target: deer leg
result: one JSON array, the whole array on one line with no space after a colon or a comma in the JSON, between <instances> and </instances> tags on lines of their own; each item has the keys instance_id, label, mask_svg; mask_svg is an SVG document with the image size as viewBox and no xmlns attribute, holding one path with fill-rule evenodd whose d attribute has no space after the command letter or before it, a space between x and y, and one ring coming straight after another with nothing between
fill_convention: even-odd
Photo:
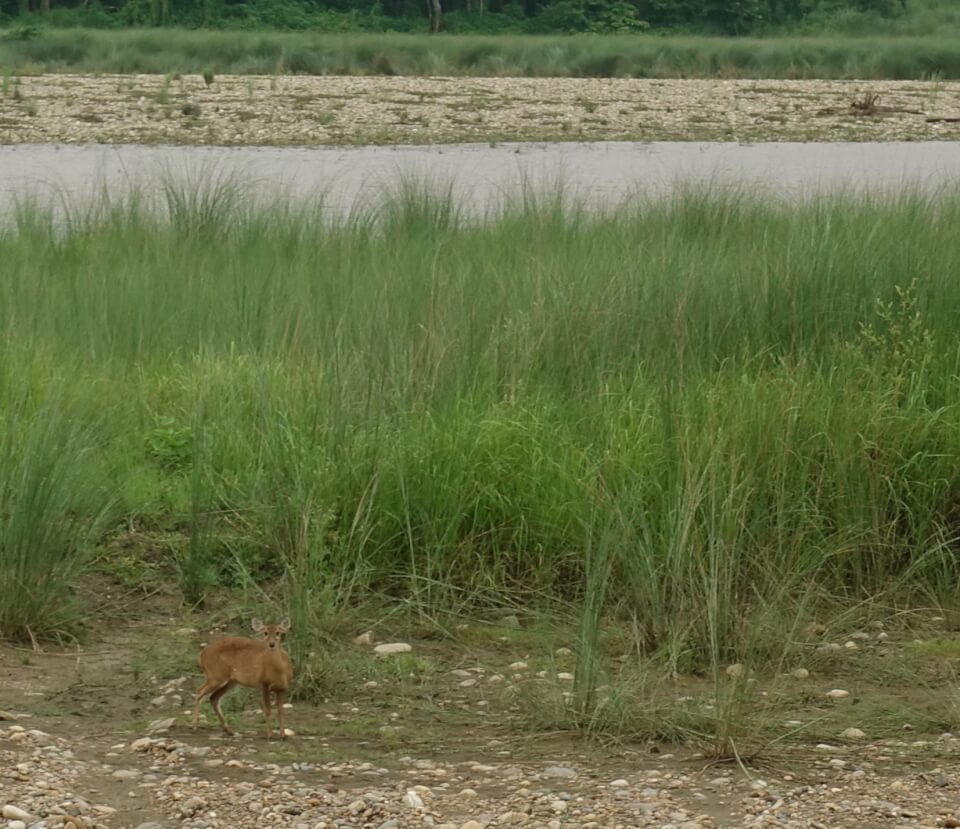
<instances>
[{"instance_id":1,"label":"deer leg","mask_svg":"<svg viewBox=\"0 0 960 829\"><path fill-rule=\"evenodd\" d=\"M267 683L262 686L263 707L266 723L267 738L270 739L271 735L271 712L270 687Z\"/></svg>"},{"instance_id":2,"label":"deer leg","mask_svg":"<svg viewBox=\"0 0 960 829\"><path fill-rule=\"evenodd\" d=\"M276 696L276 705L278 713L279 724L281 739L285 739L284 710L283 706L284 698L284 691L278 690L275 692Z\"/></svg>"},{"instance_id":3,"label":"deer leg","mask_svg":"<svg viewBox=\"0 0 960 829\"><path fill-rule=\"evenodd\" d=\"M226 722L220 707L220 701L225 694L235 686L236 682L230 679L214 691L210 698L211 704L219 720L224 733L231 736L233 733Z\"/></svg>"},{"instance_id":4,"label":"deer leg","mask_svg":"<svg viewBox=\"0 0 960 829\"><path fill-rule=\"evenodd\" d=\"M196 730L199 720L201 702L206 695L216 690L219 684L207 679L198 691L195 698L195 702L193 718L193 729Z\"/></svg>"}]
</instances>

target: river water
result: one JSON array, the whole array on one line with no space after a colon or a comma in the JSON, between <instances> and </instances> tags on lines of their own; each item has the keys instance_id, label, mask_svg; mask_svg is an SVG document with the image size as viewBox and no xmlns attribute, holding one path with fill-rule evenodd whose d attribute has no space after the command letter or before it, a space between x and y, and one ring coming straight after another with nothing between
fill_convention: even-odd
<instances>
[{"instance_id":1,"label":"river water","mask_svg":"<svg viewBox=\"0 0 960 829\"><path fill-rule=\"evenodd\" d=\"M481 212L523 192L553 192L561 182L565 193L588 205L613 205L639 192L652 197L671 193L680 184L738 186L748 191L797 199L826 191L885 191L908 188L932 191L960 183L960 142L864 143L787 143L607 142L603 143L523 143L337 148L224 147L112 145L17 145L0 147L0 211L28 196L51 205L77 204L100 188L116 197L133 187L149 190L163 180L210 187L215 182L242 181L247 197L269 199L281 194L298 199L321 199L325 209L340 213L359 205L374 205L403 182L416 181L454 194L461 206Z\"/></svg>"}]
</instances>

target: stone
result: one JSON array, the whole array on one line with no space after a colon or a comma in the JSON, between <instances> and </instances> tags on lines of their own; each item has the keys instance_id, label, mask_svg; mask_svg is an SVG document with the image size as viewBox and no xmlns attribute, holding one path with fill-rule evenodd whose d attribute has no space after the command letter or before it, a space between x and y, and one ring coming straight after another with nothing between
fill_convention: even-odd
<instances>
[{"instance_id":1,"label":"stone","mask_svg":"<svg viewBox=\"0 0 960 829\"><path fill-rule=\"evenodd\" d=\"M11 804L3 805L1 812L3 818L10 820L14 820L27 821L31 820L31 815L23 809Z\"/></svg>"},{"instance_id":2,"label":"stone","mask_svg":"<svg viewBox=\"0 0 960 829\"><path fill-rule=\"evenodd\" d=\"M864 739L867 735L861 730L854 727L849 727L842 732L840 736L847 739L858 740Z\"/></svg>"},{"instance_id":3,"label":"stone","mask_svg":"<svg viewBox=\"0 0 960 829\"><path fill-rule=\"evenodd\" d=\"M512 663L508 666L511 671L521 671L528 670L529 666L527 662L521 661L517 661Z\"/></svg>"},{"instance_id":4,"label":"stone","mask_svg":"<svg viewBox=\"0 0 960 829\"><path fill-rule=\"evenodd\" d=\"M360 646L369 646L374 644L374 635L372 631L369 630L361 634L360 634L353 639L353 644Z\"/></svg>"},{"instance_id":5,"label":"stone","mask_svg":"<svg viewBox=\"0 0 960 829\"><path fill-rule=\"evenodd\" d=\"M174 726L176 721L175 718L164 718L151 722L146 729L147 735L154 735L167 732Z\"/></svg>"},{"instance_id":6,"label":"stone","mask_svg":"<svg viewBox=\"0 0 960 829\"><path fill-rule=\"evenodd\" d=\"M804 680L809 678L809 670L802 668L797 668L792 671L791 674L792 677L799 680Z\"/></svg>"},{"instance_id":7,"label":"stone","mask_svg":"<svg viewBox=\"0 0 960 829\"><path fill-rule=\"evenodd\" d=\"M841 689L834 689L826 693L827 697L835 700L844 699L849 697L849 692L845 690Z\"/></svg>"},{"instance_id":8,"label":"stone","mask_svg":"<svg viewBox=\"0 0 960 829\"><path fill-rule=\"evenodd\" d=\"M547 767L542 773L544 777L564 779L575 779L578 773L573 769L566 767Z\"/></svg>"},{"instance_id":9,"label":"stone","mask_svg":"<svg viewBox=\"0 0 960 829\"><path fill-rule=\"evenodd\" d=\"M424 807L424 802L420 795L415 790L411 789L406 792L403 798L404 805L414 809L420 809Z\"/></svg>"},{"instance_id":10,"label":"stone","mask_svg":"<svg viewBox=\"0 0 960 829\"><path fill-rule=\"evenodd\" d=\"M387 656L412 652L413 648L410 644L402 642L388 643L375 646L373 651L379 656Z\"/></svg>"}]
</instances>

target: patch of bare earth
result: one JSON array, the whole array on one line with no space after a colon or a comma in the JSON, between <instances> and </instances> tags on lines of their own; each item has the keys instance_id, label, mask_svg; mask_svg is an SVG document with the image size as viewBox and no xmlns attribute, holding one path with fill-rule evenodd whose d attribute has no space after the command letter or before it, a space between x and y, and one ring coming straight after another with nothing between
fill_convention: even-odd
<instances>
[{"instance_id":1,"label":"patch of bare earth","mask_svg":"<svg viewBox=\"0 0 960 829\"><path fill-rule=\"evenodd\" d=\"M471 652L453 643L414 640L412 655L377 659L367 646L344 644L344 659L356 659L358 675L322 705L294 704L287 720L296 733L286 741L267 740L252 695L235 692L224 706L241 733L232 739L220 733L208 706L199 731L189 729L189 709L200 678L194 666L202 635L167 615L114 623L97 642L71 649L0 646L0 802L8 827L189 827L292 827L296 829L497 829L587 829L753 827L960 826L960 739L948 734L903 733L903 739L871 739L863 733L828 743L770 746L750 769L710 762L694 748L644 742L591 743L567 734L534 734L523 728L513 700L528 682L564 682L563 673L536 672L536 653L527 665L503 647Z\"/></svg>"},{"instance_id":2,"label":"patch of bare earth","mask_svg":"<svg viewBox=\"0 0 960 829\"><path fill-rule=\"evenodd\" d=\"M125 75L121 76L43 75L13 78L0 97L0 143L166 143L200 145L325 145L542 140L869 141L960 140L960 82L691 80L261 76L219 76L209 87L200 76Z\"/></svg>"}]
</instances>

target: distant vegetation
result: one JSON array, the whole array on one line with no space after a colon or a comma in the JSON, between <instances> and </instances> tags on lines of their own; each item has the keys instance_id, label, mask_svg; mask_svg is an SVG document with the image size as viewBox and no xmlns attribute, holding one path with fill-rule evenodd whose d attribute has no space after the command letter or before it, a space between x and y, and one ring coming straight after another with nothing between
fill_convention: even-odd
<instances>
[{"instance_id":1,"label":"distant vegetation","mask_svg":"<svg viewBox=\"0 0 960 829\"><path fill-rule=\"evenodd\" d=\"M444 36L385 33L328 34L291 32L189 31L158 28L114 31L84 29L14 28L0 35L0 75L56 72L189 74L285 74L494 76L688 78L960 79L960 37L938 36L847 37L843 36L745 38L639 35L478 35Z\"/></svg>"},{"instance_id":2,"label":"distant vegetation","mask_svg":"<svg viewBox=\"0 0 960 829\"><path fill-rule=\"evenodd\" d=\"M634 33L649 30L656 32L735 35L772 33L921 34L955 35L960 27L960 10L953 0L430 0L380 0L375 3L333 0L109 0L0 0L0 22L28 27L41 22L56 26L100 28L165 26L259 30L263 29L337 32L372 31L422 32L430 29L461 33Z\"/></svg>"}]
</instances>

